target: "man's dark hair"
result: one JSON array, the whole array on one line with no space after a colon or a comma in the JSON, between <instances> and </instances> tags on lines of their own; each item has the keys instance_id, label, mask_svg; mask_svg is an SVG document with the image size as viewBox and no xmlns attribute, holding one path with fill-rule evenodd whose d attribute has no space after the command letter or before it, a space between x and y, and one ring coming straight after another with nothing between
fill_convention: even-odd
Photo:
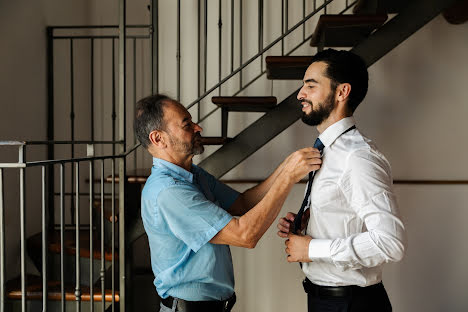
<instances>
[{"instance_id":1,"label":"man's dark hair","mask_svg":"<svg viewBox=\"0 0 468 312\"><path fill-rule=\"evenodd\" d=\"M136 115L134 123L134 129L135 135L143 147L147 148L150 144L149 135L152 131L157 130L164 130L165 126L164 121L164 111L163 109L167 101L172 101L172 99L165 95L161 94L156 94L144 98L138 101L136 105Z\"/></svg>"},{"instance_id":2,"label":"man's dark hair","mask_svg":"<svg viewBox=\"0 0 468 312\"><path fill-rule=\"evenodd\" d=\"M363 59L359 56L349 51L340 51L332 49L328 49L317 53L313 58L311 62L323 62L327 64L327 68L325 75L332 80L332 91L336 90L337 86L342 83L349 83L351 86L351 91L347 103L349 112L353 114L357 107L362 101L367 94L368 86L368 74L367 67Z\"/></svg>"}]
</instances>

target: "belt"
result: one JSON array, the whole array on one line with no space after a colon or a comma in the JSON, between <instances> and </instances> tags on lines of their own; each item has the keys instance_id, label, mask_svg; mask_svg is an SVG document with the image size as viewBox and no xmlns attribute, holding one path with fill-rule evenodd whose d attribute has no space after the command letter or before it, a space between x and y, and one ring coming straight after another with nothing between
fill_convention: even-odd
<instances>
[{"instance_id":1,"label":"belt","mask_svg":"<svg viewBox=\"0 0 468 312\"><path fill-rule=\"evenodd\" d=\"M303 282L303 286L306 293L309 295L317 297L350 297L350 296L362 294L369 291L373 291L379 288L383 288L383 284L381 283L365 287L360 287L355 285L345 286L322 286L314 284L307 278Z\"/></svg>"},{"instance_id":2,"label":"belt","mask_svg":"<svg viewBox=\"0 0 468 312\"><path fill-rule=\"evenodd\" d=\"M161 300L162 304L170 309L171 309L173 305L175 299L177 302L175 311L188 312L230 312L236 301L236 297L235 292L229 299L221 301L189 301L169 296L170 297Z\"/></svg>"}]
</instances>

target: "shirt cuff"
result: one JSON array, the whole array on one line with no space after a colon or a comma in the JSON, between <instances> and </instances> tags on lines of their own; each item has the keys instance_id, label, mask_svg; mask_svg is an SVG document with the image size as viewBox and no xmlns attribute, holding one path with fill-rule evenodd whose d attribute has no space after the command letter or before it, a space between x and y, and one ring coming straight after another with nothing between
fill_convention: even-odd
<instances>
[{"instance_id":1,"label":"shirt cuff","mask_svg":"<svg viewBox=\"0 0 468 312\"><path fill-rule=\"evenodd\" d=\"M328 260L331 258L330 247L332 240L326 239L312 239L309 244L309 250L308 254L311 261L324 260Z\"/></svg>"}]
</instances>

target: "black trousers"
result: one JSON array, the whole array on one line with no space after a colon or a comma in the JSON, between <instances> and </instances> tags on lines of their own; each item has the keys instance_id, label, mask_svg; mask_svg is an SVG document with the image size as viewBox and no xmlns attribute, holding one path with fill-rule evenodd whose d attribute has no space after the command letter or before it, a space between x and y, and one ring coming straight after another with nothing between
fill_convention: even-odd
<instances>
[{"instance_id":1,"label":"black trousers","mask_svg":"<svg viewBox=\"0 0 468 312\"><path fill-rule=\"evenodd\" d=\"M313 293L308 293L308 312L392 312L392 307L385 289L382 283L368 287L358 289L360 291L352 291L345 296L340 297L334 296L328 296L317 292Z\"/></svg>"}]
</instances>

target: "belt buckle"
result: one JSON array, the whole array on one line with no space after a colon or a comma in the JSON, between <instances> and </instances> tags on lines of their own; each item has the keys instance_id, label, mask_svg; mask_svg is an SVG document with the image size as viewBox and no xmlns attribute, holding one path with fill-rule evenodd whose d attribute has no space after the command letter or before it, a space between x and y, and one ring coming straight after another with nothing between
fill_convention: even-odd
<instances>
[{"instance_id":1,"label":"belt buckle","mask_svg":"<svg viewBox=\"0 0 468 312\"><path fill-rule=\"evenodd\" d=\"M224 307L224 311L228 312L231 311L236 302L236 294L234 293L231 297L226 300Z\"/></svg>"},{"instance_id":2,"label":"belt buckle","mask_svg":"<svg viewBox=\"0 0 468 312\"><path fill-rule=\"evenodd\" d=\"M319 288L319 296L328 297L332 297L337 298L342 297L342 298L346 297L350 297L352 294L352 288L346 287L339 286L335 287L329 287Z\"/></svg>"}]
</instances>

